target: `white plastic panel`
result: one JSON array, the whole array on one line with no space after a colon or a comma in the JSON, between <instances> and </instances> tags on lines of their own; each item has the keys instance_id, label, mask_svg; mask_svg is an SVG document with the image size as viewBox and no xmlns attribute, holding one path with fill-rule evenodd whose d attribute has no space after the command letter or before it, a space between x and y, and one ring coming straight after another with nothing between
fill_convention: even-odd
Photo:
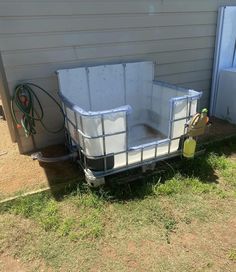
<instances>
[{"instance_id":1,"label":"white plastic panel","mask_svg":"<svg viewBox=\"0 0 236 272\"><path fill-rule=\"evenodd\" d=\"M126 140L125 142L126 137L126 133L122 133L124 134L119 134L105 137L106 151L107 154L115 153L119 152L127 150L126 149Z\"/></svg>"},{"instance_id":2,"label":"white plastic panel","mask_svg":"<svg viewBox=\"0 0 236 272\"><path fill-rule=\"evenodd\" d=\"M184 128L186 123L186 119L184 119L182 120L176 121L172 123L172 131L171 138L176 138L182 136L184 133Z\"/></svg>"},{"instance_id":3,"label":"white plastic panel","mask_svg":"<svg viewBox=\"0 0 236 272\"><path fill-rule=\"evenodd\" d=\"M215 116L219 118L224 119L232 123L236 124L236 68L230 68L232 69L227 69L223 70L220 72L219 83L218 92L216 101Z\"/></svg>"},{"instance_id":4,"label":"white plastic panel","mask_svg":"<svg viewBox=\"0 0 236 272\"><path fill-rule=\"evenodd\" d=\"M157 148L157 156L162 156L167 154L168 153L169 143L170 142L165 142L160 144L159 144Z\"/></svg>"},{"instance_id":5,"label":"white plastic panel","mask_svg":"<svg viewBox=\"0 0 236 272\"><path fill-rule=\"evenodd\" d=\"M179 139L177 140L173 140L171 141L170 150L171 153L177 151L179 147L179 141L180 143Z\"/></svg>"},{"instance_id":6,"label":"white plastic panel","mask_svg":"<svg viewBox=\"0 0 236 272\"><path fill-rule=\"evenodd\" d=\"M88 111L91 110L90 106L89 95L89 91L88 86L86 69L84 68L76 68L74 69L59 70L58 72L58 76L60 91L68 100L84 109Z\"/></svg>"},{"instance_id":7,"label":"white plastic panel","mask_svg":"<svg viewBox=\"0 0 236 272\"><path fill-rule=\"evenodd\" d=\"M72 111L69 107L65 107L66 113L67 118L74 124L76 124L74 111Z\"/></svg>"},{"instance_id":8,"label":"white plastic panel","mask_svg":"<svg viewBox=\"0 0 236 272\"><path fill-rule=\"evenodd\" d=\"M92 111L99 111L111 109L125 105L124 92L124 68L122 64L117 64L115 65L108 65L92 67L88 68L89 74L89 82L91 97Z\"/></svg>"},{"instance_id":9,"label":"white plastic panel","mask_svg":"<svg viewBox=\"0 0 236 272\"><path fill-rule=\"evenodd\" d=\"M174 120L186 117L187 115L188 117L188 102L187 104L188 100L186 99L184 100L177 101L174 103L173 112L174 118L173 118ZM194 104L193 107L194 109Z\"/></svg>"},{"instance_id":10,"label":"white plastic panel","mask_svg":"<svg viewBox=\"0 0 236 272\"><path fill-rule=\"evenodd\" d=\"M104 115L104 124L105 134L117 133L118 132L125 131L126 129L126 112L120 112L118 113L112 113L108 115Z\"/></svg>"},{"instance_id":11,"label":"white plastic panel","mask_svg":"<svg viewBox=\"0 0 236 272\"><path fill-rule=\"evenodd\" d=\"M163 134L167 136L168 136L170 115L172 105L171 104L171 99L178 97L182 97L187 95L189 94L187 90L184 92L185 91L180 91L176 88L174 86L172 87L168 87L167 85L163 84L164 85L158 84L154 84L153 88L152 107L153 114L152 114L155 121L158 125L158 130ZM177 112L178 114L181 109L174 109L174 113L173 113L177 118ZM182 116L182 113L180 113L179 116ZM187 104L186 100L185 99L185 104ZM186 110L185 112L185 118L186 116ZM180 103L182 102L177 102Z\"/></svg>"},{"instance_id":12,"label":"white plastic panel","mask_svg":"<svg viewBox=\"0 0 236 272\"><path fill-rule=\"evenodd\" d=\"M123 167L127 166L126 165L126 153L120 153L122 154L115 155L114 158L114 167L115 169Z\"/></svg>"},{"instance_id":13,"label":"white plastic panel","mask_svg":"<svg viewBox=\"0 0 236 272\"><path fill-rule=\"evenodd\" d=\"M141 162L141 150L136 150L138 151L130 151L128 155L128 164L130 164L128 165L137 163Z\"/></svg>"},{"instance_id":14,"label":"white plastic panel","mask_svg":"<svg viewBox=\"0 0 236 272\"><path fill-rule=\"evenodd\" d=\"M218 90L219 78L219 74L222 69L228 68L236 66L236 56L235 52L236 48L236 6L226 6L220 8L219 13L218 19L217 34L216 42L215 59L214 65L213 76L211 96L211 101L210 114L215 116L217 94Z\"/></svg>"},{"instance_id":15,"label":"white plastic panel","mask_svg":"<svg viewBox=\"0 0 236 272\"><path fill-rule=\"evenodd\" d=\"M84 143L85 145L84 150L86 154L86 155L93 156L100 156L104 154L103 143L103 139L101 138L92 139L88 139L84 138Z\"/></svg>"},{"instance_id":16,"label":"white plastic panel","mask_svg":"<svg viewBox=\"0 0 236 272\"><path fill-rule=\"evenodd\" d=\"M103 134L102 131L102 126L101 117L99 116L82 116L83 129L82 132L86 135L92 137L101 136Z\"/></svg>"},{"instance_id":17,"label":"white plastic panel","mask_svg":"<svg viewBox=\"0 0 236 272\"><path fill-rule=\"evenodd\" d=\"M158 123L158 129L160 132L168 137L170 123L169 119L169 115L164 117L161 116L159 119L157 125Z\"/></svg>"},{"instance_id":18,"label":"white plastic panel","mask_svg":"<svg viewBox=\"0 0 236 272\"><path fill-rule=\"evenodd\" d=\"M143 160L147 160L154 159L155 157L155 146L156 145L144 148L143 153Z\"/></svg>"},{"instance_id":19,"label":"white plastic panel","mask_svg":"<svg viewBox=\"0 0 236 272\"><path fill-rule=\"evenodd\" d=\"M130 63L126 64L125 68L126 80L126 104L130 104L135 111L144 108L144 109L152 107L151 106L151 99L152 91L154 76L154 64L151 62L141 62L139 63Z\"/></svg>"},{"instance_id":20,"label":"white plastic panel","mask_svg":"<svg viewBox=\"0 0 236 272\"><path fill-rule=\"evenodd\" d=\"M73 125L69 122L66 124L66 126L69 132L72 139L77 143L79 142L78 134L76 130Z\"/></svg>"},{"instance_id":21,"label":"white plastic panel","mask_svg":"<svg viewBox=\"0 0 236 272\"><path fill-rule=\"evenodd\" d=\"M193 100L191 104L191 112L190 113L192 116L195 115L195 114L197 110L197 106L198 100L196 99L197 100Z\"/></svg>"}]
</instances>

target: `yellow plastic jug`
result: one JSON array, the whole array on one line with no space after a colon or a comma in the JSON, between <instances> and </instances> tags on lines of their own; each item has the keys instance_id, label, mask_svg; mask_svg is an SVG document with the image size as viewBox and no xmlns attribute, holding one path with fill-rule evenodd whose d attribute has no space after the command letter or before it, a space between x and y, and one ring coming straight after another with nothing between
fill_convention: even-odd
<instances>
[{"instance_id":1,"label":"yellow plastic jug","mask_svg":"<svg viewBox=\"0 0 236 272\"><path fill-rule=\"evenodd\" d=\"M193 158L195 153L196 147L196 141L191 137L189 137L189 138L185 140L184 145L183 152L183 156L187 158Z\"/></svg>"}]
</instances>

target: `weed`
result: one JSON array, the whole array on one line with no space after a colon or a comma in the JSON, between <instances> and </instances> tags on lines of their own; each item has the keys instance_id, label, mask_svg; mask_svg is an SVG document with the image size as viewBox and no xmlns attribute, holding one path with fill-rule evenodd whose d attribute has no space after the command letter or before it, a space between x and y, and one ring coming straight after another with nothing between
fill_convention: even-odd
<instances>
[{"instance_id":1,"label":"weed","mask_svg":"<svg viewBox=\"0 0 236 272\"><path fill-rule=\"evenodd\" d=\"M175 219L171 217L164 217L163 222L164 227L166 231L165 234L166 240L169 245L170 243L170 234L176 229L177 225L177 223Z\"/></svg>"},{"instance_id":2,"label":"weed","mask_svg":"<svg viewBox=\"0 0 236 272\"><path fill-rule=\"evenodd\" d=\"M165 218L164 221L164 226L166 230L170 232L174 231L174 230L176 227L177 221L176 223L175 219L171 218Z\"/></svg>"},{"instance_id":3,"label":"weed","mask_svg":"<svg viewBox=\"0 0 236 272\"><path fill-rule=\"evenodd\" d=\"M91 193L84 194L80 196L75 198L75 202L78 207L96 208L97 209L102 208L104 204L103 200L97 195L95 193L89 192Z\"/></svg>"},{"instance_id":4,"label":"weed","mask_svg":"<svg viewBox=\"0 0 236 272\"><path fill-rule=\"evenodd\" d=\"M210 184L202 183L199 179L195 178L184 177L179 174L176 174L172 179L168 180L163 184L159 186L155 187L154 193L158 195L165 195L165 196L177 194L184 194L187 192L192 192L198 194L204 194L209 193L215 189L217 188L214 184Z\"/></svg>"},{"instance_id":5,"label":"weed","mask_svg":"<svg viewBox=\"0 0 236 272\"><path fill-rule=\"evenodd\" d=\"M228 256L229 260L236 261L236 249L231 249L228 254Z\"/></svg>"},{"instance_id":6,"label":"weed","mask_svg":"<svg viewBox=\"0 0 236 272\"><path fill-rule=\"evenodd\" d=\"M65 218L60 225L58 229L58 232L60 236L66 236L70 235L72 231L76 224L76 222L75 218L73 218L67 217L69 218Z\"/></svg>"},{"instance_id":7,"label":"weed","mask_svg":"<svg viewBox=\"0 0 236 272\"><path fill-rule=\"evenodd\" d=\"M0 211L3 211L1 212L8 211L14 214L21 215L27 218L34 217L36 217L44 208L46 204L50 199L49 195L45 194L38 194L34 196L22 197L21 197L15 200L11 203L10 202L0 206Z\"/></svg>"},{"instance_id":8,"label":"weed","mask_svg":"<svg viewBox=\"0 0 236 272\"><path fill-rule=\"evenodd\" d=\"M214 169L221 170L225 170L229 167L229 163L230 164L225 155L219 155L215 153L211 152L213 153L209 153L209 155L207 157L207 161L211 166Z\"/></svg>"},{"instance_id":9,"label":"weed","mask_svg":"<svg viewBox=\"0 0 236 272\"><path fill-rule=\"evenodd\" d=\"M44 229L45 231L54 230L54 231L58 229L60 225L60 219L61 219L58 213L58 208L57 204L54 200L50 200L45 206L42 210L40 214L37 215L36 219Z\"/></svg>"},{"instance_id":10,"label":"weed","mask_svg":"<svg viewBox=\"0 0 236 272\"><path fill-rule=\"evenodd\" d=\"M153 187L154 193L158 195L170 195L175 194L181 191L182 184L180 183L182 182L181 177L178 173L177 175L172 178L173 179L168 180L163 184L161 184L158 186Z\"/></svg>"},{"instance_id":11,"label":"weed","mask_svg":"<svg viewBox=\"0 0 236 272\"><path fill-rule=\"evenodd\" d=\"M208 158L209 163L217 170L219 171L224 180L225 187L227 188L227 187L231 188L235 190L236 188L236 175L235 177L236 169L236 163L232 161L231 161L224 155L218 155L214 153L211 153ZM218 192L221 197L226 197L227 195L222 192Z\"/></svg>"},{"instance_id":12,"label":"weed","mask_svg":"<svg viewBox=\"0 0 236 272\"><path fill-rule=\"evenodd\" d=\"M91 213L84 216L81 219L79 223L79 231L78 236L81 238L97 238L102 234L103 226L100 213L96 211L91 212Z\"/></svg>"}]
</instances>

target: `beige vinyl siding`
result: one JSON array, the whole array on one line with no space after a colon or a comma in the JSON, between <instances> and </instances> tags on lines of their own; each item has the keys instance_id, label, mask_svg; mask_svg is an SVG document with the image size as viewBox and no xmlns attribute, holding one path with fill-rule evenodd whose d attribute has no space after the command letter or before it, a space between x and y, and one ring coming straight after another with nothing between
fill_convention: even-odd
<instances>
[{"instance_id":1,"label":"beige vinyl siding","mask_svg":"<svg viewBox=\"0 0 236 272\"><path fill-rule=\"evenodd\" d=\"M203 97L201 101L201 106L208 106L214 52L217 12L219 5L236 4L236 0L231 1L217 0L82 0L75 1L45 0L4 0L0 0L0 48L8 85L11 93L16 84L25 80L33 82L49 90L56 98L58 87L55 72L58 69L75 67L85 64L119 62L133 60L152 60L157 62L155 75L156 79L203 91ZM21 152L28 152L35 148L39 149L43 146L63 141L63 134L56 135L47 133L39 126L37 135L32 139L25 139L23 131L18 131L18 136ZM47 124L56 128L61 122L60 116L55 107L43 95L39 94L48 114Z\"/></svg>"}]
</instances>

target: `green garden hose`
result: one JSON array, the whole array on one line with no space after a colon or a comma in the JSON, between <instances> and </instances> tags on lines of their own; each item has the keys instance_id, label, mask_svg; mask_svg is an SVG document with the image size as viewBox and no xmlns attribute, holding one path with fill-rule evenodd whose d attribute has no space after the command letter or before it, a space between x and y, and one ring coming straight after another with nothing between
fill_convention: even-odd
<instances>
[{"instance_id":1,"label":"green garden hose","mask_svg":"<svg viewBox=\"0 0 236 272\"><path fill-rule=\"evenodd\" d=\"M11 109L13 118L18 128L23 128L25 133L26 137L36 134L36 125L35 121L40 122L43 127L47 132L52 133L58 133L64 129L64 120L65 118L63 110L59 103L56 100L50 93L41 87L33 83L24 83L16 86L14 90L13 96L11 102ZM63 119L63 123L62 127L57 130L51 130L47 128L43 120L45 116L43 108L41 103L35 92L32 87L33 87L41 91L49 97L57 106L62 115ZM16 112L16 107L21 115L20 121L18 120Z\"/></svg>"}]
</instances>

